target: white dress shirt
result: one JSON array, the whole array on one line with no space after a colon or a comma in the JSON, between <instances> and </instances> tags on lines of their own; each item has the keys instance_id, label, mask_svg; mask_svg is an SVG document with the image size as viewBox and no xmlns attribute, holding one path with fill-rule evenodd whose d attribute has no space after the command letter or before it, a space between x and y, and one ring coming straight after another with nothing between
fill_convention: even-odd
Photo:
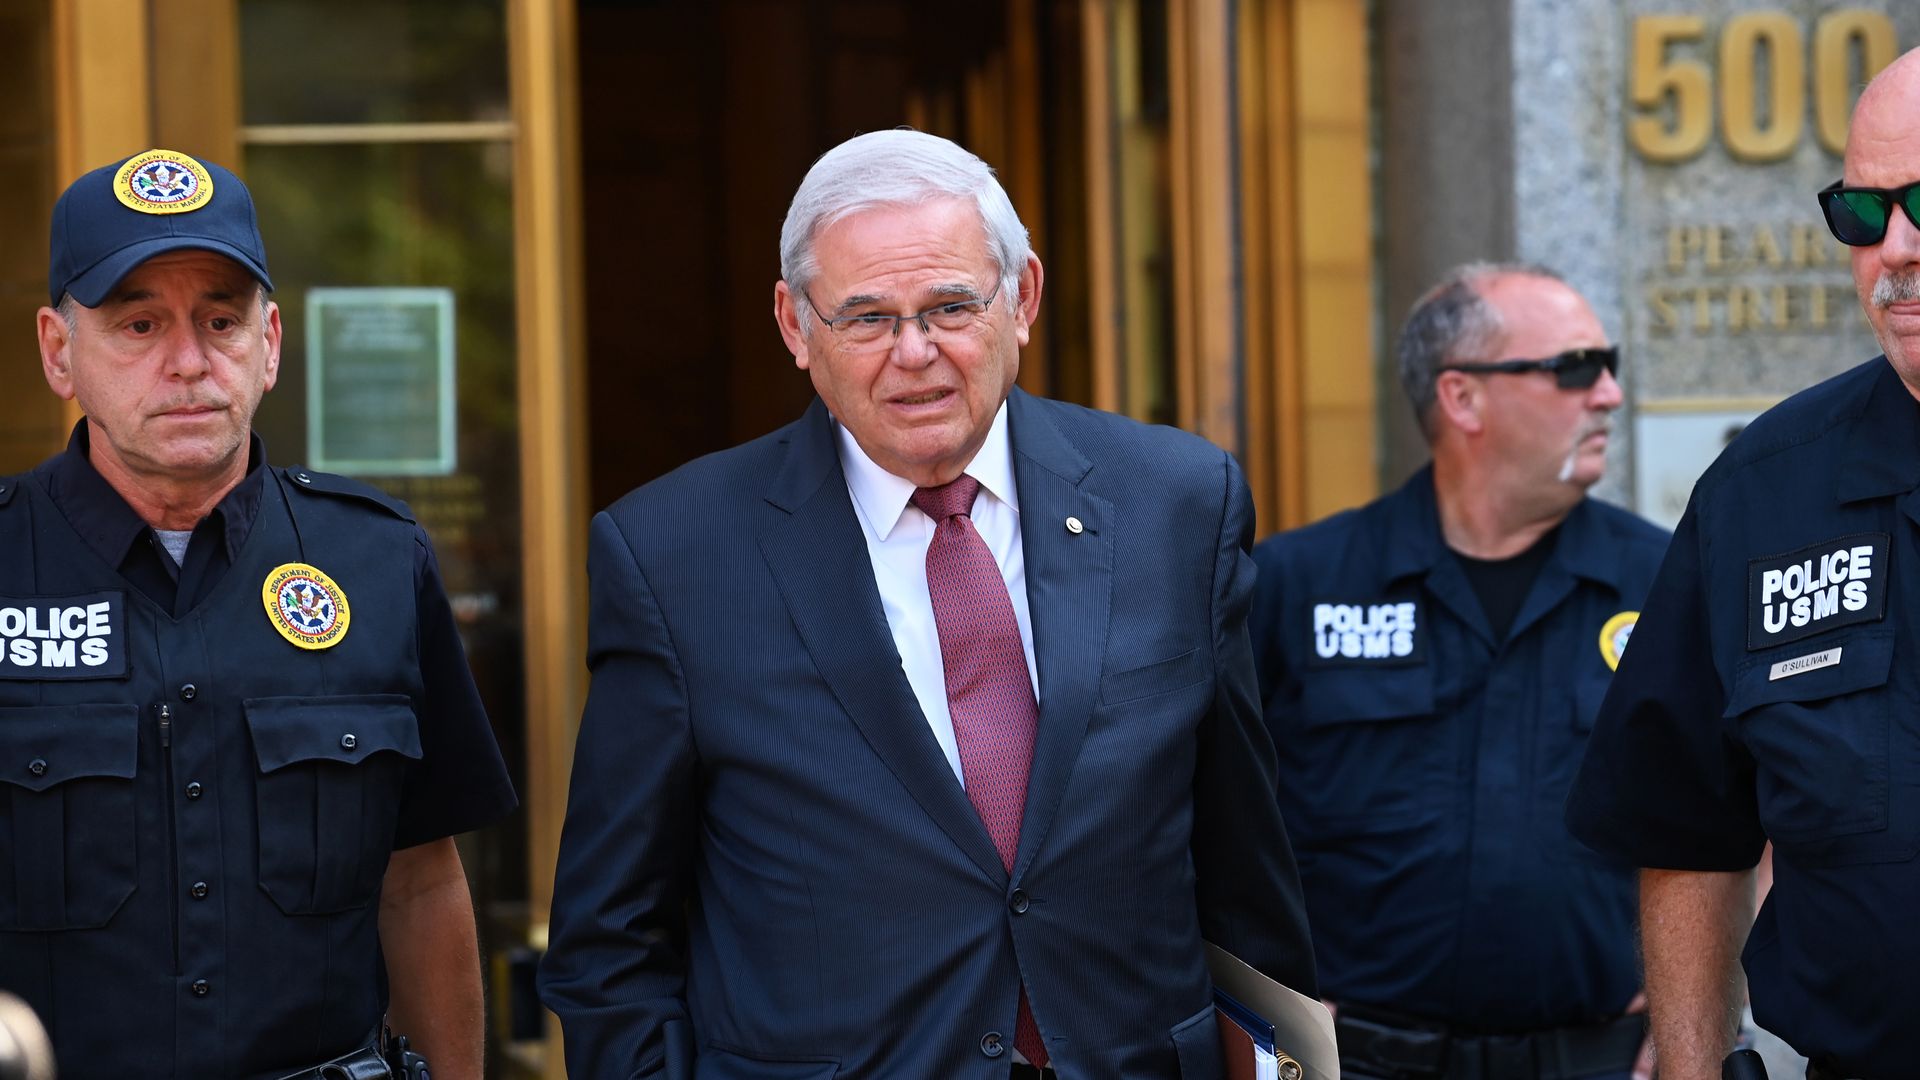
<instances>
[{"instance_id":1,"label":"white dress shirt","mask_svg":"<svg viewBox=\"0 0 1920 1080\"><path fill-rule=\"evenodd\" d=\"M926 556L935 528L935 522L910 502L917 485L882 469L867 456L847 429L836 423L844 477L865 537L879 595L905 673L933 733L956 776L965 782L952 726L937 628L926 573ZM984 444L964 471L982 485L970 518L993 555L1007 585L1037 701L1039 691L1025 577L1018 504L1007 424L1007 407L1002 402Z\"/></svg>"}]
</instances>

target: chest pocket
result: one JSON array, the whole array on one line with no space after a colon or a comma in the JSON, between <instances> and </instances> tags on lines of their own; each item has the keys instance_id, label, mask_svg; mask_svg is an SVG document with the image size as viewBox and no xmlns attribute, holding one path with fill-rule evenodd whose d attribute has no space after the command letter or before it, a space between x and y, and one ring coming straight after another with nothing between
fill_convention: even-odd
<instances>
[{"instance_id":1,"label":"chest pocket","mask_svg":"<svg viewBox=\"0 0 1920 1080\"><path fill-rule=\"evenodd\" d=\"M1610 682L1610 674L1582 675L1572 681L1567 709L1547 708L1535 732L1534 824L1541 852L1553 861L1618 866L1575 839L1564 824L1565 805Z\"/></svg>"},{"instance_id":2,"label":"chest pocket","mask_svg":"<svg viewBox=\"0 0 1920 1080\"><path fill-rule=\"evenodd\" d=\"M93 928L105 925L131 894L137 884L135 794L139 712L135 705L100 705L0 708L0 930L35 931Z\"/></svg>"},{"instance_id":3,"label":"chest pocket","mask_svg":"<svg viewBox=\"0 0 1920 1080\"><path fill-rule=\"evenodd\" d=\"M375 898L392 849L407 764L422 757L417 716L404 695L250 699L243 703L260 771L257 786L260 887L288 914L331 913L364 906Z\"/></svg>"},{"instance_id":4,"label":"chest pocket","mask_svg":"<svg viewBox=\"0 0 1920 1080\"><path fill-rule=\"evenodd\" d=\"M1281 765L1282 802L1306 827L1301 830L1329 838L1368 833L1406 824L1443 806L1453 786L1447 782L1454 746L1435 717L1435 692L1431 665L1374 669L1346 668L1307 672L1291 723L1274 732Z\"/></svg>"},{"instance_id":5,"label":"chest pocket","mask_svg":"<svg viewBox=\"0 0 1920 1080\"><path fill-rule=\"evenodd\" d=\"M1759 817L1769 837L1807 864L1869 862L1908 858L1917 850L1909 829L1892 830L1890 763L1894 693L1889 684L1895 641L1892 629L1876 629L1834 638L1820 638L1756 654L1737 669L1725 716L1733 720L1756 765L1755 783ZM1775 667L1827 652L1838 649L1838 662L1775 678Z\"/></svg>"}]
</instances>

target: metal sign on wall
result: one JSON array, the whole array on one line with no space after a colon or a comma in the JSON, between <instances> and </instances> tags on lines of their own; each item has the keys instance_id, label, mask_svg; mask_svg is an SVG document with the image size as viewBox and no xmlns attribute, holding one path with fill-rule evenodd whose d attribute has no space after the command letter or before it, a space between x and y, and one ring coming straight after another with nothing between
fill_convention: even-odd
<instances>
[{"instance_id":1,"label":"metal sign on wall","mask_svg":"<svg viewBox=\"0 0 1920 1080\"><path fill-rule=\"evenodd\" d=\"M1637 358L1629 388L1635 415L1635 502L1641 513L1669 524L1678 518L1694 479L1743 422L1773 403L1880 351L1854 295L1847 250L1827 234L1814 193L1839 177L1849 115L1863 83L1920 37L1920 5L1907 2L1795 3L1632 0L1622 5L1624 42L1620 137L1626 147L1620 191L1623 338Z\"/></svg>"},{"instance_id":2,"label":"metal sign on wall","mask_svg":"<svg viewBox=\"0 0 1920 1080\"><path fill-rule=\"evenodd\" d=\"M326 288L309 289L306 295L309 461L315 468L349 474L391 476L451 474L456 466L454 301L450 288Z\"/></svg>"}]
</instances>

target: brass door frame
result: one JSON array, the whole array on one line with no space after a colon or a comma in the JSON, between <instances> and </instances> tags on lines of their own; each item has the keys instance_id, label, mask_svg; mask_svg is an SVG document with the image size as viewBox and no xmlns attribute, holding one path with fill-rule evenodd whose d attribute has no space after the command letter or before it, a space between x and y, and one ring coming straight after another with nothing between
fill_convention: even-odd
<instances>
[{"instance_id":1,"label":"brass door frame","mask_svg":"<svg viewBox=\"0 0 1920 1080\"><path fill-rule=\"evenodd\" d=\"M1128 308L1147 295L1128 278L1127 234L1140 220L1123 184L1124 138L1115 104L1131 71L1114 59L1145 45L1130 37L1124 22L1143 3L1165 3L1169 94L1168 214L1172 229L1175 416L1180 424L1240 456L1255 498L1262 533L1295 526L1373 497L1378 481L1367 30L1365 4L1356 0L1081 0L1085 82L1089 233L1092 379L1096 406L1145 416L1135 393L1141 360L1127 357L1146 322ZM1316 208L1338 205L1359 210L1337 218Z\"/></svg>"},{"instance_id":2,"label":"brass door frame","mask_svg":"<svg viewBox=\"0 0 1920 1080\"><path fill-rule=\"evenodd\" d=\"M575 15L570 0L509 0L510 105L518 134L514 141L515 254L519 344L520 425L527 729L527 790L521 794L529 818L530 944L544 949L575 737L585 697L586 535L589 518L585 416L585 333ZM557 1023L551 1019L539 1074L550 1079L566 1077Z\"/></svg>"}]
</instances>

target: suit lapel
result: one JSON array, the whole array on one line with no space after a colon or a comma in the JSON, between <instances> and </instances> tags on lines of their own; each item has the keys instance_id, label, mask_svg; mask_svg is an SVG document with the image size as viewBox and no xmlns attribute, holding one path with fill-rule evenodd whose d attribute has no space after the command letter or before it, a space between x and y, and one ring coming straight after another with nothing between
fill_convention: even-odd
<instances>
[{"instance_id":1,"label":"suit lapel","mask_svg":"<svg viewBox=\"0 0 1920 1080\"><path fill-rule=\"evenodd\" d=\"M1016 389L1009 399L1009 424L1028 598L1040 690L1039 725L1015 870L1016 881L1030 864L1054 818L1079 755L1097 695L1109 620L1114 516L1110 502L1079 487L1093 466L1061 432L1046 405ZM1079 533L1067 527L1070 516L1081 524Z\"/></svg>"},{"instance_id":2,"label":"suit lapel","mask_svg":"<svg viewBox=\"0 0 1920 1080\"><path fill-rule=\"evenodd\" d=\"M801 638L834 696L876 753L936 824L990 877L1003 883L1007 877L990 839L933 735L903 670L879 596L865 542L841 472L832 421L818 399L793 430L786 462L768 490L767 501L787 515L760 535L760 547Z\"/></svg>"}]
</instances>

